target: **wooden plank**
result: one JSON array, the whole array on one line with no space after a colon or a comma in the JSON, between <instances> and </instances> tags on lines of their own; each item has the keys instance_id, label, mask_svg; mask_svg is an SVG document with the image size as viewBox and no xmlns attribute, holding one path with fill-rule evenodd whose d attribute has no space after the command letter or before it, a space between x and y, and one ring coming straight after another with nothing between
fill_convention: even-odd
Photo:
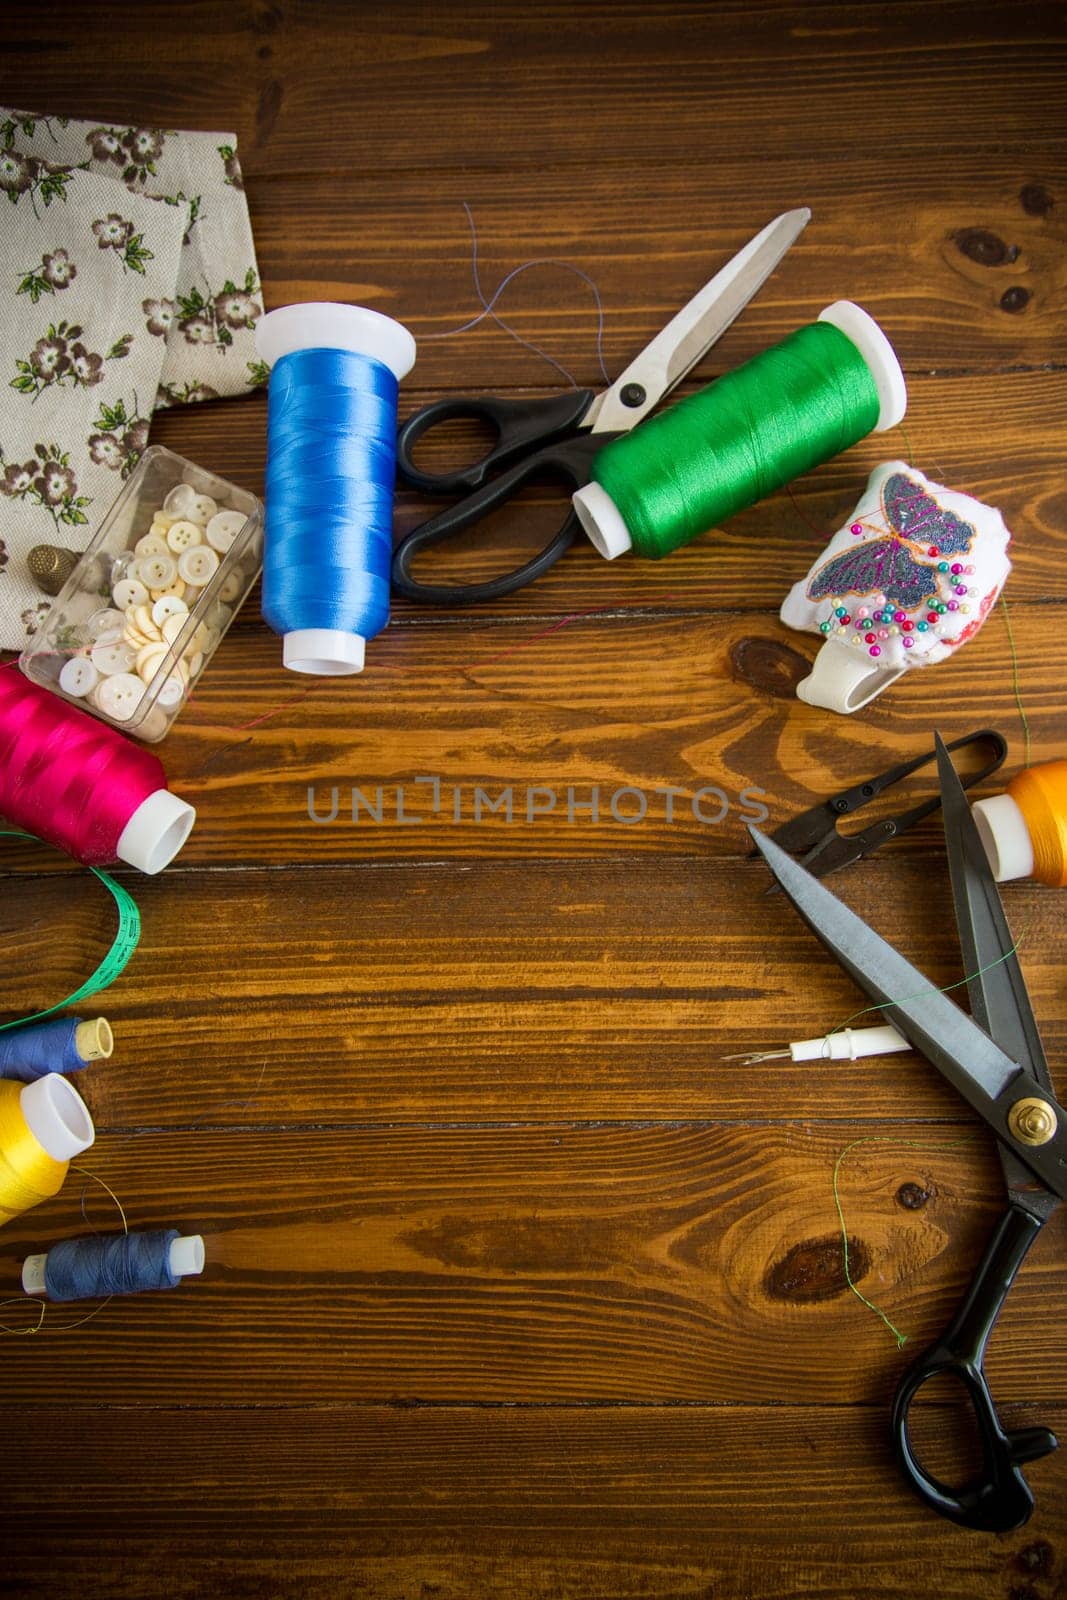
<instances>
[{"instance_id":1,"label":"wooden plank","mask_svg":"<svg viewBox=\"0 0 1067 1600\"><path fill-rule=\"evenodd\" d=\"M815 172L807 155L777 161L769 173L762 155L704 156L692 164L607 168L591 188L585 175L564 167L505 173L477 166L446 175L341 172L313 188L291 171L252 181L249 192L260 264L272 305L310 299L363 300L405 320L419 341L418 360L404 388L455 388L458 370L477 387L558 384L561 375L490 321L446 339L481 311L473 280L469 205L477 235L479 275L486 297L523 262L540 262L508 286L494 308L516 332L563 365L579 385L599 386L596 303L588 283L559 265L569 262L595 280L604 308L603 354L609 373L618 374L678 308L768 219L803 202L813 218L760 293L701 368L705 382L814 318L829 300L858 298L885 325L909 377L942 370L1010 373L1064 363L1065 223L1059 209L1032 215L1029 157L1006 153L994 158L934 152L917 187L913 160L895 152L872 173L870 160L845 153ZM895 218L894 229L875 252L865 247L872 209ZM714 204L694 206L694 194L714 195ZM353 249L351 218L359 217L358 248Z\"/></svg>"},{"instance_id":2,"label":"wooden plank","mask_svg":"<svg viewBox=\"0 0 1067 1600\"><path fill-rule=\"evenodd\" d=\"M342 5L236 4L223 10L202 0L181 7L181 50L165 60L154 51L167 10L100 7L89 13L69 0L34 15L33 33L11 39L23 101L72 112L179 127L189 124L239 130L243 165L251 176L285 166L303 172L462 167L472 160L508 171L568 161L588 174L612 166L759 150L769 164L803 146L814 169L845 147L881 164L892 151L922 163L931 149L1062 152L1062 11L1052 4L988 9L959 1L872 9L821 3L802 9L739 0L710 8L696 0L654 7L593 0L576 11L569 3L464 5L431 20L418 0L393 4L386 20ZM153 72L143 72L147 51L153 51Z\"/></svg>"},{"instance_id":3,"label":"wooden plank","mask_svg":"<svg viewBox=\"0 0 1067 1600\"><path fill-rule=\"evenodd\" d=\"M1003 1537L963 1533L928 1513L901 1483L890 1460L882 1412L813 1408L462 1409L328 1408L299 1413L239 1409L220 1413L177 1407L61 1415L19 1408L4 1415L13 1471L5 1495L5 1582L27 1598L76 1588L88 1574L94 1600L190 1600L210 1593L301 1600L309 1593L486 1600L507 1594L585 1600L713 1595L768 1600L803 1594L826 1600L916 1600L935 1577L939 1600L1016 1600L1055 1593L1067 1528L1067 1456L1063 1451L1025 1469L1039 1499L1029 1526ZM1063 1409L1011 1409L1012 1426L1064 1424ZM62 1515L42 1509L56 1496Z\"/></svg>"},{"instance_id":4,"label":"wooden plank","mask_svg":"<svg viewBox=\"0 0 1067 1600\"><path fill-rule=\"evenodd\" d=\"M617 862L441 864L305 871L183 872L131 883L144 914L144 942L125 976L95 1002L116 1029L116 1056L80 1079L101 1132L149 1127L441 1122L529 1119L803 1119L842 1115L871 1124L906 1118L966 1119L962 1103L920 1057L743 1068L722 1058L820 1034L845 1022L866 1001L779 896L766 896L763 865L668 858ZM88 875L11 879L10 954L0 978L0 1005L8 1016L56 1001L96 965L111 925L102 892ZM890 850L832 879L835 892L865 915L938 985L956 983L962 971L941 857ZM1052 1063L1065 1056L1062 905L1054 890L1018 883L1004 892Z\"/></svg>"},{"instance_id":5,"label":"wooden plank","mask_svg":"<svg viewBox=\"0 0 1067 1600\"><path fill-rule=\"evenodd\" d=\"M209 1261L203 1277L170 1293L118 1299L61 1342L76 1355L77 1383L57 1388L53 1338L9 1336L3 1349L8 1390L48 1408L156 1403L164 1391L190 1406L333 1405L359 1400L715 1402L885 1406L910 1357L941 1330L972 1272L1003 1197L987 1145L942 1124L884 1125L892 1144L868 1143L850 1154L841 1185L853 1277L913 1341L902 1353L882 1323L848 1292L832 1191L833 1164L846 1146L869 1131L839 1104L830 1125L369 1128L164 1133L102 1140L57 1200L0 1231L0 1281L14 1288L21 1256L86 1228L113 1230L115 1207L80 1171L96 1173L119 1196L131 1226L203 1232ZM1019 1278L989 1354L989 1375L1003 1401L1067 1400L1059 1284L1067 1215L1059 1214ZM35 1322L37 1309L21 1299L2 1313L5 1327ZM85 1307L46 1308L48 1330L75 1320Z\"/></svg>"},{"instance_id":6,"label":"wooden plank","mask_svg":"<svg viewBox=\"0 0 1067 1600\"><path fill-rule=\"evenodd\" d=\"M796 700L794 690L815 653L815 640L762 615L644 616L636 606L627 616L579 615L565 625L537 622L389 629L371 644L366 672L356 678L302 681L282 669L279 643L262 625L224 643L162 751L173 787L199 808L198 822L181 856L182 865L522 856L540 858L689 853L735 857L748 846L741 820L744 791L755 789L776 822L912 751L929 749L934 725L948 738L991 724L1013 739L1011 762L1020 764L1019 722L1003 615L997 613L965 649L934 669L910 672L857 719L840 718ZM1056 602L1014 608L1012 615L1035 762L1061 754L1059 659L1066 607ZM351 824L352 787L366 797L382 820ZM598 786L598 821L567 806L590 803ZM309 821L309 789L317 816L330 818L336 786L338 806L334 821ZM673 821L668 821L667 787L681 791ZM441 778L440 791L417 779Z\"/></svg>"}]
</instances>

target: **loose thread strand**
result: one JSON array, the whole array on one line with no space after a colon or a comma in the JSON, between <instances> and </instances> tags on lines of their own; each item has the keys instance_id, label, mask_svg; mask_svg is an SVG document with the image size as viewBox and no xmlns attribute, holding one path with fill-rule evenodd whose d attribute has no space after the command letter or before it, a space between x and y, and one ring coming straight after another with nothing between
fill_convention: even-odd
<instances>
[{"instance_id":1,"label":"loose thread strand","mask_svg":"<svg viewBox=\"0 0 1067 1600\"><path fill-rule=\"evenodd\" d=\"M441 332L421 335L423 341L449 338L472 330L488 317L516 342L532 352L551 366L576 390L580 386L572 374L558 361L537 345L522 336L494 309L506 288L522 274L535 267L552 266L571 272L587 284L592 293L597 313L596 351L600 372L606 386L611 382L603 354L604 315L602 298L595 280L576 264L556 258L534 258L512 269L500 282L488 299L481 284L478 238L472 208L465 200L463 206L470 228L472 244L472 274L476 294L482 309L477 315L457 327Z\"/></svg>"},{"instance_id":2,"label":"loose thread strand","mask_svg":"<svg viewBox=\"0 0 1067 1600\"><path fill-rule=\"evenodd\" d=\"M863 1007L851 1014L839 1025L827 1033L824 1039L824 1059L829 1059L830 1042L833 1036L845 1030L858 1018L874 1012L882 1012L888 1007L920 999L935 993L946 994L967 984L972 980L1006 961L1017 952L1026 933L1018 937L1010 949L973 973L949 984L938 987L933 985L912 994Z\"/></svg>"},{"instance_id":3,"label":"loose thread strand","mask_svg":"<svg viewBox=\"0 0 1067 1600\"><path fill-rule=\"evenodd\" d=\"M876 1303L862 1293L851 1275L848 1233L840 1191L840 1176L843 1165L850 1153L862 1145L875 1144L889 1144L931 1153L956 1149L975 1142L974 1135L969 1135L946 1144L928 1144L922 1141L899 1139L891 1135L868 1135L853 1141L841 1151L835 1163L832 1182L833 1197L841 1231L844 1274L849 1289L858 1300L879 1318L896 1340L898 1348L903 1348L908 1338Z\"/></svg>"},{"instance_id":4,"label":"loose thread strand","mask_svg":"<svg viewBox=\"0 0 1067 1600\"><path fill-rule=\"evenodd\" d=\"M99 1185L115 1204L121 1220L123 1233L128 1236L130 1230L124 1207L111 1187L96 1174L76 1163L71 1163L70 1170L78 1172L85 1178ZM47 1326L51 1332L63 1332L72 1331L84 1325L102 1311L114 1296L110 1295L85 1315L73 1321L56 1325L51 1320ZM16 1336L38 1333L44 1329L47 1300L41 1300L37 1323L16 1329L0 1322L0 1333ZM0 1310L13 1305L25 1306L25 1298L13 1297L0 1301ZM80 1208L83 1220L90 1226L86 1208L87 1186L82 1189Z\"/></svg>"},{"instance_id":5,"label":"loose thread strand","mask_svg":"<svg viewBox=\"0 0 1067 1600\"><path fill-rule=\"evenodd\" d=\"M1028 768L1031 764L1032 736L1028 717L1022 700L1020 674L1020 664L1007 601L1002 593L1000 601L1005 623L1011 660L1014 696L1024 735L1024 767Z\"/></svg>"}]
</instances>

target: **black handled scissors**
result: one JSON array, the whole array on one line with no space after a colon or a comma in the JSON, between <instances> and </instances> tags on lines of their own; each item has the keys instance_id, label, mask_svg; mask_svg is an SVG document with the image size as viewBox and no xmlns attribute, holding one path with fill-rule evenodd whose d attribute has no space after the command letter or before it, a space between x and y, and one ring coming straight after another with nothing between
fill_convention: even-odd
<instances>
[{"instance_id":1,"label":"black handled scissors","mask_svg":"<svg viewBox=\"0 0 1067 1600\"><path fill-rule=\"evenodd\" d=\"M1009 1201L949 1329L907 1370L895 1397L892 1429L898 1462L914 1489L930 1507L959 1524L985 1531L1009 1532L1028 1521L1035 1499L1020 1468L1057 1447L1056 1435L1042 1427L1006 1430L998 1415L983 1369L986 1346L1012 1282L1043 1224L1067 1193L1067 1113L1055 1100L1042 1045L997 888L961 784L942 740L936 740L948 860L972 1014L967 1015L771 840L749 830L775 877L809 927L912 1045L928 1058L996 1133ZM909 1410L917 1393L931 1378L949 1374L963 1384L975 1414L984 1462L978 1476L959 1489L946 1485L921 1466L908 1433Z\"/></svg>"},{"instance_id":2,"label":"black handled scissors","mask_svg":"<svg viewBox=\"0 0 1067 1600\"><path fill-rule=\"evenodd\" d=\"M746 306L809 221L810 210L804 207L784 214L768 225L692 298L609 388L598 393L591 390L533 399L508 400L492 397L454 397L435 402L415 412L398 430L397 471L403 481L429 494L460 494L466 497L410 532L399 544L392 559L393 590L419 603L440 605L469 604L498 598L522 587L544 574L568 550L580 529L572 509L556 534L532 560L488 582L465 585L426 584L412 577L411 564L419 552L468 528L511 499L526 481L543 476L563 481L570 493L589 482L593 459L608 440L634 427L683 379ZM496 430L497 441L484 457L460 470L432 475L419 469L412 458L416 443L438 424L462 418L480 420Z\"/></svg>"},{"instance_id":3,"label":"black handled scissors","mask_svg":"<svg viewBox=\"0 0 1067 1600\"><path fill-rule=\"evenodd\" d=\"M792 818L770 833L774 842L800 859L800 864L819 879L869 854L891 839L898 837L942 805L939 793L892 817L882 818L855 834L841 835L836 824L935 759L936 750L905 761L826 800ZM994 729L980 729L948 744L949 752L987 742L993 751L987 763L961 780L965 789L986 779L1002 765L1008 751L1005 738Z\"/></svg>"}]
</instances>

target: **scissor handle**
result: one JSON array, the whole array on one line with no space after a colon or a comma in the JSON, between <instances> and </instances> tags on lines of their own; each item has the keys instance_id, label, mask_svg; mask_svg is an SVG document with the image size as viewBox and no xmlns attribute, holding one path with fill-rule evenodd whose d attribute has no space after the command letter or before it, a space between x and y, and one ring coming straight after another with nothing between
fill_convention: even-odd
<instances>
[{"instance_id":1,"label":"scissor handle","mask_svg":"<svg viewBox=\"0 0 1067 1600\"><path fill-rule=\"evenodd\" d=\"M492 600L524 587L549 569L571 545L580 529L576 515L571 510L557 532L536 556L511 572L479 584L453 585L421 583L410 574L411 563L422 550L451 537L486 517L493 509L509 501L527 481L538 476L562 480L571 491L587 483L595 456L613 434L582 434L547 446L529 455L463 499L410 532L395 549L392 566L392 590L414 601L434 605L462 605Z\"/></svg>"},{"instance_id":2,"label":"scissor handle","mask_svg":"<svg viewBox=\"0 0 1067 1600\"><path fill-rule=\"evenodd\" d=\"M571 433L579 425L594 397L592 390L581 390L571 393L530 399L508 400L491 396L446 398L429 404L409 416L397 431L397 472L406 483L432 495L478 490L489 476L545 445ZM481 458L459 470L430 474L416 466L412 453L417 442L438 425L461 418L488 423L496 432L496 442Z\"/></svg>"},{"instance_id":3,"label":"scissor handle","mask_svg":"<svg viewBox=\"0 0 1067 1600\"><path fill-rule=\"evenodd\" d=\"M879 775L837 795L828 804L839 817L847 815L922 767L936 760L936 751L931 751L891 768ZM987 740L992 744L994 752L992 759L978 771L961 778L964 787L968 788L989 776L1001 766L1007 755L1007 742L999 731L992 729L979 729L956 740L946 746L950 752ZM941 805L941 799L938 793L894 820L899 831L933 812Z\"/></svg>"},{"instance_id":4,"label":"scissor handle","mask_svg":"<svg viewBox=\"0 0 1067 1600\"><path fill-rule=\"evenodd\" d=\"M1004 1214L991 1237L981 1264L949 1330L908 1369L895 1395L891 1426L899 1465L918 1495L934 1510L958 1524L985 1531L1007 1532L1021 1527L1031 1515L1035 1499L1020 1466L1057 1449L1057 1436L1041 1426L1007 1432L1000 1420L982 1367L986 1344L1013 1279L1042 1225L1041 1220L1014 1204ZM983 1459L980 1475L960 1489L950 1488L925 1470L915 1454L908 1432L908 1414L913 1399L924 1384L938 1376L950 1376L963 1384L969 1396L977 1424Z\"/></svg>"}]
</instances>

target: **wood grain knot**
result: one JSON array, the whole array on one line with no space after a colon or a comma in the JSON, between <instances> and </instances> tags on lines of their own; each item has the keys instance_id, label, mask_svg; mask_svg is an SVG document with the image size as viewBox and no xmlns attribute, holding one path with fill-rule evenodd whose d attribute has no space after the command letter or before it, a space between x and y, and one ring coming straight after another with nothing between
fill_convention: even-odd
<instances>
[{"instance_id":1,"label":"wood grain knot","mask_svg":"<svg viewBox=\"0 0 1067 1600\"><path fill-rule=\"evenodd\" d=\"M1019 197L1023 210L1029 215L1043 217L1047 216L1054 208L1055 203L1052 197L1042 184L1026 184L1020 191Z\"/></svg>"},{"instance_id":2,"label":"wood grain knot","mask_svg":"<svg viewBox=\"0 0 1067 1600\"><path fill-rule=\"evenodd\" d=\"M839 1295L848 1288L842 1240L838 1234L805 1241L793 1246L784 1257L769 1268L765 1276L764 1285L767 1294L774 1299L801 1304L821 1302ZM854 1283L864 1277L870 1269L870 1252L862 1242L849 1236L849 1272Z\"/></svg>"},{"instance_id":3,"label":"wood grain knot","mask_svg":"<svg viewBox=\"0 0 1067 1600\"><path fill-rule=\"evenodd\" d=\"M1017 313L1023 310L1030 301L1030 291L1023 287L1016 285L1005 290L999 301L1000 307L1008 313Z\"/></svg>"},{"instance_id":4,"label":"wood grain knot","mask_svg":"<svg viewBox=\"0 0 1067 1600\"><path fill-rule=\"evenodd\" d=\"M922 1209L937 1192L932 1188L927 1188L915 1183L910 1182L902 1185L898 1190L896 1196L897 1202L906 1209L913 1210Z\"/></svg>"},{"instance_id":5,"label":"wood grain knot","mask_svg":"<svg viewBox=\"0 0 1067 1600\"><path fill-rule=\"evenodd\" d=\"M1019 254L1018 247L1008 246L998 235L987 229L974 227L957 230L952 236L957 247L964 256L978 264L993 267L1015 260Z\"/></svg>"},{"instance_id":6,"label":"wood grain knot","mask_svg":"<svg viewBox=\"0 0 1067 1600\"><path fill-rule=\"evenodd\" d=\"M1023 1548L1016 1557L1016 1566L1022 1572L1030 1576L1046 1578L1052 1575L1055 1557L1052 1546L1046 1540L1037 1540Z\"/></svg>"},{"instance_id":7,"label":"wood grain knot","mask_svg":"<svg viewBox=\"0 0 1067 1600\"><path fill-rule=\"evenodd\" d=\"M797 685L810 674L811 664L802 654L779 641L764 637L754 637L734 641L730 653L734 679L743 681L756 689L781 699L792 700L795 696Z\"/></svg>"}]
</instances>

